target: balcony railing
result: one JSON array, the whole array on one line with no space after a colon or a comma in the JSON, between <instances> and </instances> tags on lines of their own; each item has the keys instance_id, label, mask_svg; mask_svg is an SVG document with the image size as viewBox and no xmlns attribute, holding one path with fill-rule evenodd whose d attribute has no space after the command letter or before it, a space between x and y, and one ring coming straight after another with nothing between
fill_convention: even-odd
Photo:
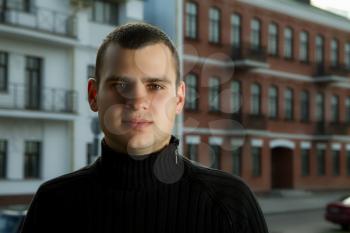
<instances>
[{"instance_id":1,"label":"balcony railing","mask_svg":"<svg viewBox=\"0 0 350 233\"><path fill-rule=\"evenodd\" d=\"M232 53L232 58L234 61L241 60L251 60L261 62L266 62L267 58L267 52L265 47L261 46L254 46L249 43L245 43L239 46L237 45L232 46L232 50L231 55Z\"/></svg>"},{"instance_id":2,"label":"balcony railing","mask_svg":"<svg viewBox=\"0 0 350 233\"><path fill-rule=\"evenodd\" d=\"M57 88L37 88L33 86L11 83L13 84L9 84L7 92L0 92L0 109L24 110L39 111L55 113L76 113L77 107L77 95L76 91Z\"/></svg>"},{"instance_id":3,"label":"balcony railing","mask_svg":"<svg viewBox=\"0 0 350 233\"><path fill-rule=\"evenodd\" d=\"M252 114L248 114L236 113L232 115L232 119L239 122L244 128L255 129L267 129L268 125L268 118L267 116L262 114L258 115Z\"/></svg>"},{"instance_id":4,"label":"balcony railing","mask_svg":"<svg viewBox=\"0 0 350 233\"><path fill-rule=\"evenodd\" d=\"M314 71L315 76L320 77L328 76L333 75L337 76L346 77L350 75L350 67L348 67L344 64L339 64L332 66L330 66L326 67L325 64L321 63L319 64L315 64L315 73Z\"/></svg>"},{"instance_id":5,"label":"balcony railing","mask_svg":"<svg viewBox=\"0 0 350 233\"><path fill-rule=\"evenodd\" d=\"M49 9L37 7L29 7L31 8L23 11L23 6L14 7L14 6L9 7L3 6L0 9L0 24L4 24L18 27L31 29L44 32L70 37L75 37L75 17L69 14L56 11Z\"/></svg>"},{"instance_id":6,"label":"balcony railing","mask_svg":"<svg viewBox=\"0 0 350 233\"><path fill-rule=\"evenodd\" d=\"M349 130L349 125L348 123L340 122L318 122L316 123L315 124L315 134L338 135L347 135Z\"/></svg>"}]
</instances>

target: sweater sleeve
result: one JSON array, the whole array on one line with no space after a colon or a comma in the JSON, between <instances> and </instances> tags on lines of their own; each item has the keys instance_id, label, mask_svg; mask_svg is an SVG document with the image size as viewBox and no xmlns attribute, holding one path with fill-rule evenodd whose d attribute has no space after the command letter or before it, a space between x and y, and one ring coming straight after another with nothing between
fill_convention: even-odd
<instances>
[{"instance_id":1,"label":"sweater sleeve","mask_svg":"<svg viewBox=\"0 0 350 233\"><path fill-rule=\"evenodd\" d=\"M254 194L248 186L240 179L233 184L222 187L220 192L219 199L222 204L222 208L227 212L228 220L226 224L227 228L223 231L229 233L235 232L244 233L268 233L267 225L263 214L261 209Z\"/></svg>"},{"instance_id":2,"label":"sweater sleeve","mask_svg":"<svg viewBox=\"0 0 350 233\"><path fill-rule=\"evenodd\" d=\"M32 199L25 218L20 231L22 233L41 233L49 229L45 229L48 224L49 217L49 213L47 210L49 206L48 204L49 204L47 199L40 187Z\"/></svg>"}]
</instances>

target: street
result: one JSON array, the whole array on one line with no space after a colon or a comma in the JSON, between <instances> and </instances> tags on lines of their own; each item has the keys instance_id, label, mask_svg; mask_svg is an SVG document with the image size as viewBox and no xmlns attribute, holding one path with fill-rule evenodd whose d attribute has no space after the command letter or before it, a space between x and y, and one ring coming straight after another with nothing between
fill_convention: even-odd
<instances>
[{"instance_id":1,"label":"street","mask_svg":"<svg viewBox=\"0 0 350 233\"><path fill-rule=\"evenodd\" d=\"M300 212L292 212L283 214L274 214L265 216L266 221L268 225L269 231L271 233L332 233L341 233L346 232L341 230L340 226L336 225L330 223L325 221L323 216L325 211L323 210L316 210Z\"/></svg>"}]
</instances>

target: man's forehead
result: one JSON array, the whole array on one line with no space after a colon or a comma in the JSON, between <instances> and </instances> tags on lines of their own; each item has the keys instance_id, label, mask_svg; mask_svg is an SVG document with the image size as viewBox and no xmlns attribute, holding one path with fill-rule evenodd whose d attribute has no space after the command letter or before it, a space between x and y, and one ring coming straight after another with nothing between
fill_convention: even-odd
<instances>
[{"instance_id":1,"label":"man's forehead","mask_svg":"<svg viewBox=\"0 0 350 233\"><path fill-rule=\"evenodd\" d=\"M144 73L144 76L149 77L157 77L155 78L171 76L176 73L175 72L173 63L172 59L171 54L166 52L163 48L167 46L160 43L145 46L138 49L132 49L124 48L117 44L111 44L107 47L103 63L104 76L112 76L112 73L118 73L118 76L126 74L119 73L126 71L130 72L134 72L138 71ZM133 76L132 74L125 76ZM169 53L171 51L167 48Z\"/></svg>"}]
</instances>

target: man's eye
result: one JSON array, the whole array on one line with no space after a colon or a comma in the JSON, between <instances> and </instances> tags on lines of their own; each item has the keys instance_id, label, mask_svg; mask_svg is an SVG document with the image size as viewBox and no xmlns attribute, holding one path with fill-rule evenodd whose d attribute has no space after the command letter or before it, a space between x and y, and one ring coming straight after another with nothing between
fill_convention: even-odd
<instances>
[{"instance_id":1,"label":"man's eye","mask_svg":"<svg viewBox=\"0 0 350 233\"><path fill-rule=\"evenodd\" d=\"M117 83L112 86L116 87L114 88L118 90L123 90L127 89L128 85L127 83Z\"/></svg>"},{"instance_id":2,"label":"man's eye","mask_svg":"<svg viewBox=\"0 0 350 233\"><path fill-rule=\"evenodd\" d=\"M149 87L150 89L155 90L159 90L163 89L163 87L157 84L150 84Z\"/></svg>"}]
</instances>

